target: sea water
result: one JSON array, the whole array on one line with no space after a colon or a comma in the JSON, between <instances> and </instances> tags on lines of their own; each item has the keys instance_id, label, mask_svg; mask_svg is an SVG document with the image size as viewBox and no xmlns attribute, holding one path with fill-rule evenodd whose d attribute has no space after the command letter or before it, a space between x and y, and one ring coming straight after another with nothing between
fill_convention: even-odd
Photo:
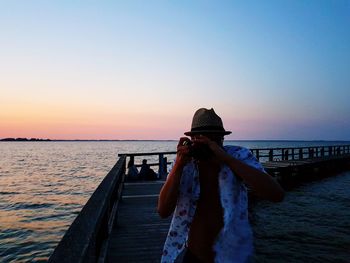
<instances>
[{"instance_id":1,"label":"sea water","mask_svg":"<svg viewBox=\"0 0 350 263\"><path fill-rule=\"evenodd\" d=\"M175 151L177 141L143 141L83 142L0 142L0 262L35 262L46 261L83 206L104 177L117 161L119 153ZM349 262L350 254L350 189L350 173L343 173L337 176L301 186L287 193L284 202L276 204L260 201L253 207L252 222L255 238L255 261L260 262ZM249 148L290 147L344 144L347 142L255 141L233 141L225 143L245 146ZM146 157L150 162L156 161L156 157ZM175 157L169 156L170 161Z\"/></svg>"}]
</instances>

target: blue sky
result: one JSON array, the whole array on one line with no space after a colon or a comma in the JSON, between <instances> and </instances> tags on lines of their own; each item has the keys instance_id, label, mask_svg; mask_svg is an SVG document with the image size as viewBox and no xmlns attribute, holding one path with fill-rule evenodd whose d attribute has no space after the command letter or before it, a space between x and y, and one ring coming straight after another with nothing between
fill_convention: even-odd
<instances>
[{"instance_id":1,"label":"blue sky","mask_svg":"<svg viewBox=\"0 0 350 263\"><path fill-rule=\"evenodd\" d=\"M0 1L0 28L1 32L0 51L0 87L2 95L0 99L0 137L22 137L137 139L176 139L189 129L193 112L200 107L214 108L223 119L226 127L234 132L229 139L315 139L350 140L350 106L348 102L350 93L350 1L314 1Z\"/></svg>"}]
</instances>

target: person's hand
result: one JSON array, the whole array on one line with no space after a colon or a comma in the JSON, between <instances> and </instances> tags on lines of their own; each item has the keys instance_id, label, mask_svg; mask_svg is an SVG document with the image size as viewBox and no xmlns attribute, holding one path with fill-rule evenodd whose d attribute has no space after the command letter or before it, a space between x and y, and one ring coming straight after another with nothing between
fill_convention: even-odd
<instances>
[{"instance_id":1,"label":"person's hand","mask_svg":"<svg viewBox=\"0 0 350 263\"><path fill-rule=\"evenodd\" d=\"M203 135L200 135L196 136L192 139L193 143L203 144L207 145L217 159L221 162L226 162L227 158L229 158L229 156L221 146L214 141L207 137Z\"/></svg>"},{"instance_id":2,"label":"person's hand","mask_svg":"<svg viewBox=\"0 0 350 263\"><path fill-rule=\"evenodd\" d=\"M186 165L191 159L191 157L189 154L189 146L185 145L184 144L185 141L190 141L190 139L186 137L181 137L177 146L177 152L176 163L182 166Z\"/></svg>"}]
</instances>

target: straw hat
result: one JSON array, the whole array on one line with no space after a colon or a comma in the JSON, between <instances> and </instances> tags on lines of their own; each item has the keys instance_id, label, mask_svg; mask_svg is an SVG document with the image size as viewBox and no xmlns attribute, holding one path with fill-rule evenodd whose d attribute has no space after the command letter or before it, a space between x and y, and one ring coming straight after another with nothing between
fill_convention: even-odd
<instances>
[{"instance_id":1,"label":"straw hat","mask_svg":"<svg viewBox=\"0 0 350 263\"><path fill-rule=\"evenodd\" d=\"M184 134L188 136L204 133L214 133L218 134L227 135L231 133L231 131L226 131L223 126L223 123L221 119L215 112L213 108L209 110L204 108L199 108L195 113L192 120L191 131L185 132Z\"/></svg>"}]
</instances>

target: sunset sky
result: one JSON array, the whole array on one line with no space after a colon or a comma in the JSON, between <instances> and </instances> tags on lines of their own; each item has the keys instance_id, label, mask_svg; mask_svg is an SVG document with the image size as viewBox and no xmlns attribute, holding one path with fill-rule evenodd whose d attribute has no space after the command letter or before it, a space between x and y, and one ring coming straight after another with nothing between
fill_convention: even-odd
<instances>
[{"instance_id":1,"label":"sunset sky","mask_svg":"<svg viewBox=\"0 0 350 263\"><path fill-rule=\"evenodd\" d=\"M0 137L29 137L59 139L176 139L189 129L194 111L199 107L213 108L223 119L225 128L233 132L227 139L350 140L350 0L266 1L84 1L59 0L0 1Z\"/></svg>"}]
</instances>

